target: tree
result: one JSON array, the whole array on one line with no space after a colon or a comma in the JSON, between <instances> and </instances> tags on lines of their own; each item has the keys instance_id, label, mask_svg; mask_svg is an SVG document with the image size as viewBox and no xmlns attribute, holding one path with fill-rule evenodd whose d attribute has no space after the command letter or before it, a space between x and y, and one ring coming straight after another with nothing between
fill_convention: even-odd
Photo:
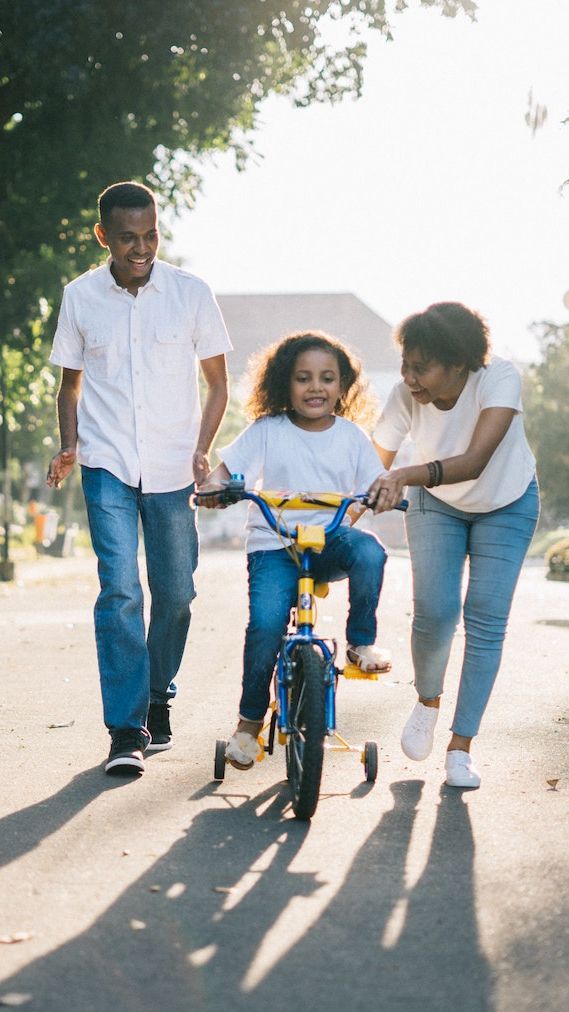
<instances>
[{"instance_id":1,"label":"tree","mask_svg":"<svg viewBox=\"0 0 569 1012\"><path fill-rule=\"evenodd\" d=\"M540 338L542 357L539 363L530 367L526 375L524 401L528 437L537 459L537 466L543 501L544 518L549 522L569 524L569 403L567 397L569 386L569 325L561 326L545 322L534 327Z\"/></svg>"},{"instance_id":2,"label":"tree","mask_svg":"<svg viewBox=\"0 0 569 1012\"><path fill-rule=\"evenodd\" d=\"M260 103L272 92L287 94L300 106L360 94L365 49L360 30L368 26L391 38L384 0L144 0L119 5L112 0L26 0L25 11L11 0L0 1L0 336L5 371L10 379L0 413L13 431L22 428L22 405L51 397L49 376L41 373L42 339L52 328L49 319L60 298L62 285L99 259L92 232L97 193L110 182L130 177L151 184L164 202L178 209L192 205L199 187L199 162L211 152L232 148L240 168L251 151ZM321 42L319 34L323 18L343 20L350 25L350 43L339 52ZM473 20L477 6L472 0L418 0L424 6L437 8L448 17L462 11ZM408 6L406 0L394 0L394 10L399 13ZM30 413L25 424L40 424L39 413Z\"/></svg>"},{"instance_id":3,"label":"tree","mask_svg":"<svg viewBox=\"0 0 569 1012\"><path fill-rule=\"evenodd\" d=\"M211 0L140 0L135 4L118 5L112 0L27 0L25 14L10 0L0 0L0 138L0 246L3 263L0 334L15 347L26 343L28 327L39 318L39 299L46 298L49 309L60 294L61 283L88 267L95 258L91 229L97 193L110 181L129 177L148 181L171 205L191 206L198 186L198 161L206 153L231 147L242 166L250 149L260 104L270 92L289 93L298 104L334 100L360 92L365 48L358 31L368 25L391 37L383 0L310 0ZM323 17L351 20L352 42L338 52L320 42L318 33ZM473 0L420 0L452 16L461 9L474 18ZM397 0L396 9L407 7L405 0Z\"/></svg>"}]
</instances>

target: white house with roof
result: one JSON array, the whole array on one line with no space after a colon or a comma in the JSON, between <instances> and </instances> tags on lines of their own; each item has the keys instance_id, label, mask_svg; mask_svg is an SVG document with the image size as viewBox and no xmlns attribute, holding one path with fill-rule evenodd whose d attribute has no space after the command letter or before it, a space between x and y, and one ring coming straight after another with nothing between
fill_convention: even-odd
<instances>
[{"instance_id":1,"label":"white house with roof","mask_svg":"<svg viewBox=\"0 0 569 1012\"><path fill-rule=\"evenodd\" d=\"M315 329L324 331L348 344L360 359L378 396L383 401L399 375L399 354L392 341L390 325L352 293L274 293L268 294L222 294L217 296L234 348L228 359L230 373L236 379L244 374L249 356L292 332Z\"/></svg>"}]
</instances>

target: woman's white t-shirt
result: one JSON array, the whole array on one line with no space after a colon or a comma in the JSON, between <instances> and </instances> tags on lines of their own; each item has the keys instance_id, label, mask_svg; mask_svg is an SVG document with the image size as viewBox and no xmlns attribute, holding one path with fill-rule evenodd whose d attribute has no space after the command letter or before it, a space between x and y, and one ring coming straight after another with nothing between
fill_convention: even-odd
<instances>
[{"instance_id":1,"label":"woman's white t-shirt","mask_svg":"<svg viewBox=\"0 0 569 1012\"><path fill-rule=\"evenodd\" d=\"M256 486L275 491L336 492L351 495L366 492L376 477L385 472L369 436L356 424L341 417L335 417L333 426L323 431L307 431L293 424L285 413L274 417L265 416L252 423L228 446L216 451L230 472L244 474L247 489L252 489ZM247 523L247 551L282 549L283 543L268 526L257 504L250 502ZM334 510L295 511L287 510L282 517L291 531L299 524L328 524L334 515Z\"/></svg>"},{"instance_id":2,"label":"woman's white t-shirt","mask_svg":"<svg viewBox=\"0 0 569 1012\"><path fill-rule=\"evenodd\" d=\"M482 409L496 407L513 408L516 413L507 432L479 477L472 480L430 488L429 492L442 501L465 512L488 512L512 503L525 492L535 472L535 459L528 444L523 427L520 374L510 362L494 356L487 366L469 374L466 384L453 408L444 412L431 404L423 405L414 400L405 384L401 381L391 391L374 435L376 442L386 450L397 451L407 434L413 442L413 464L423 464L432 460L441 460L461 454L467 450Z\"/></svg>"}]
</instances>

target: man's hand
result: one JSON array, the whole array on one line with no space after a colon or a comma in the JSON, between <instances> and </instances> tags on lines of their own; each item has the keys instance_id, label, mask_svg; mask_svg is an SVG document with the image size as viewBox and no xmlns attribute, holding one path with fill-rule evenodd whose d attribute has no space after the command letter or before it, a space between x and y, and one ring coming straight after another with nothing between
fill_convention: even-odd
<instances>
[{"instance_id":1,"label":"man's hand","mask_svg":"<svg viewBox=\"0 0 569 1012\"><path fill-rule=\"evenodd\" d=\"M53 457L49 465L47 476L47 483L49 487L59 488L62 482L69 474L73 468L76 458L76 453L75 449L67 448L63 448Z\"/></svg>"},{"instance_id":2,"label":"man's hand","mask_svg":"<svg viewBox=\"0 0 569 1012\"><path fill-rule=\"evenodd\" d=\"M205 481L210 473L210 467L208 454L202 451L196 450L193 456L193 468L194 480L198 486Z\"/></svg>"}]
</instances>

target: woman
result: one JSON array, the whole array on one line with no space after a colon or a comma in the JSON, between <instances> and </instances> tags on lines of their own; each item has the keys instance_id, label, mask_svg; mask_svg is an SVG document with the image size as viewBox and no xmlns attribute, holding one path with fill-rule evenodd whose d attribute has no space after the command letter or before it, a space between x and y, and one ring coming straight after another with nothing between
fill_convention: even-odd
<instances>
[{"instance_id":1,"label":"woman","mask_svg":"<svg viewBox=\"0 0 569 1012\"><path fill-rule=\"evenodd\" d=\"M412 651L418 700L401 736L402 749L409 758L419 761L430 755L451 644L460 617L462 578L466 559L470 565L464 607L465 647L457 702L446 759L446 783L459 787L479 787L481 777L470 759L471 740L477 733L497 675L514 589L539 515L539 495L535 474L535 462L523 429L520 376L510 362L489 355L489 330L483 318L459 303L437 303L403 321L394 335L402 351L402 380L391 392L375 434L378 452L387 470L407 434L414 443L413 463L378 478L369 489L376 513L394 507L408 485L410 504L406 520L413 575L414 607Z\"/></svg>"}]
</instances>

